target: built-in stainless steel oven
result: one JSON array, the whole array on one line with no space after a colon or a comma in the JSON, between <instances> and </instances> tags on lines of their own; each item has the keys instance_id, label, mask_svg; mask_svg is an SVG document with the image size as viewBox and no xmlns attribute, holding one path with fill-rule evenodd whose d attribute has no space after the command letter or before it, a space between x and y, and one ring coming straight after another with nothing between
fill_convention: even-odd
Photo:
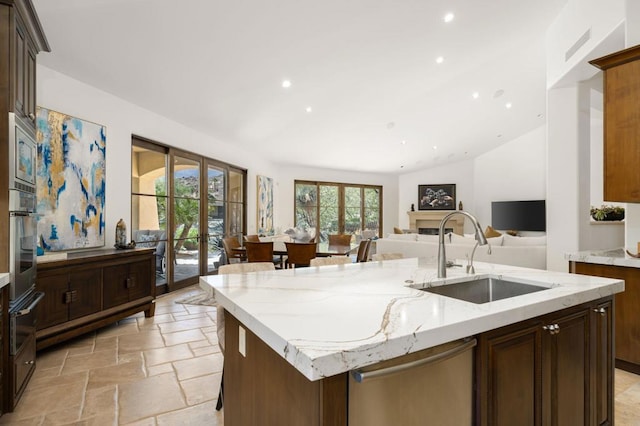
<instances>
[{"instance_id":1,"label":"built-in stainless steel oven","mask_svg":"<svg viewBox=\"0 0 640 426\"><path fill-rule=\"evenodd\" d=\"M37 263L37 226L36 203L36 162L37 148L33 126L31 126L13 113L9 113L9 259L9 271L11 276L10 293L10 309L21 303L35 287Z\"/></svg>"},{"instance_id":2,"label":"built-in stainless steel oven","mask_svg":"<svg viewBox=\"0 0 640 426\"><path fill-rule=\"evenodd\" d=\"M10 288L10 308L20 303L35 286L37 266L37 216L35 212L35 195L20 191L10 190L9 231L9 256L11 281Z\"/></svg>"}]
</instances>

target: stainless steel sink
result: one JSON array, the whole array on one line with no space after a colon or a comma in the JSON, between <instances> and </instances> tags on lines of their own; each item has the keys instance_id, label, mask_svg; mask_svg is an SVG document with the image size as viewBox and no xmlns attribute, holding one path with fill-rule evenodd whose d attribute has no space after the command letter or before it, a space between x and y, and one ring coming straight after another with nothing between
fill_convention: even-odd
<instances>
[{"instance_id":1,"label":"stainless steel sink","mask_svg":"<svg viewBox=\"0 0 640 426\"><path fill-rule=\"evenodd\" d=\"M479 304L485 303L549 289L545 287L488 277L480 279L432 287L423 288L419 288L420 290L474 303Z\"/></svg>"}]
</instances>

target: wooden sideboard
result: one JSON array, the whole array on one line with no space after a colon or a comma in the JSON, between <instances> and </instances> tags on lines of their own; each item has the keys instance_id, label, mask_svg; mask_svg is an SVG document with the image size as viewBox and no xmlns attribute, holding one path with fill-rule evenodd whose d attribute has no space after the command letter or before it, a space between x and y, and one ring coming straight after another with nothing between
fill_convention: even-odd
<instances>
[{"instance_id":1,"label":"wooden sideboard","mask_svg":"<svg viewBox=\"0 0 640 426\"><path fill-rule=\"evenodd\" d=\"M136 249L126 250L106 249L69 254L66 260L39 263L36 285L36 289L45 293L44 299L37 306L36 344L38 350L110 324L118 320L139 312L144 311L147 318L153 316L155 309L155 257L153 249Z\"/></svg>"}]
</instances>

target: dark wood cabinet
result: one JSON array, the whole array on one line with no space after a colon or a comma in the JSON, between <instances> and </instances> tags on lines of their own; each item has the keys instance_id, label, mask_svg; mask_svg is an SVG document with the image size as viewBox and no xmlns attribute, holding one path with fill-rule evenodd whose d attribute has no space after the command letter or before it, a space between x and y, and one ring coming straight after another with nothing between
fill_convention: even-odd
<instances>
[{"instance_id":1,"label":"dark wood cabinet","mask_svg":"<svg viewBox=\"0 0 640 426\"><path fill-rule=\"evenodd\" d=\"M35 125L36 95L36 57L39 50L49 50L44 35L38 32L29 31L30 26L34 26L31 19L23 17L29 14L30 6L24 1L15 1L15 6L11 9L12 21L12 28L11 37L13 41L10 46L11 71L10 69L11 81L10 89L11 110L17 114L28 119Z\"/></svg>"},{"instance_id":2,"label":"dark wood cabinet","mask_svg":"<svg viewBox=\"0 0 640 426\"><path fill-rule=\"evenodd\" d=\"M154 312L155 284L155 258L153 249L117 250L108 249L70 254L66 260L38 264L38 276L35 289L46 294L37 307L37 348L40 349L112 323L117 320L144 310L146 316L153 316Z\"/></svg>"},{"instance_id":3,"label":"dark wood cabinet","mask_svg":"<svg viewBox=\"0 0 640 426\"><path fill-rule=\"evenodd\" d=\"M148 276L149 264L147 260L125 264L104 267L104 276L109 278L104 280L104 309L108 308L132 301L148 295L151 291L152 281Z\"/></svg>"},{"instance_id":4,"label":"dark wood cabinet","mask_svg":"<svg viewBox=\"0 0 640 426\"><path fill-rule=\"evenodd\" d=\"M601 300L595 303L587 304L491 331L480 335L476 356L477 385L476 404L478 424L485 425L596 424L610 424L612 420L612 385L613 370L610 345L612 337L611 300Z\"/></svg>"},{"instance_id":5,"label":"dark wood cabinet","mask_svg":"<svg viewBox=\"0 0 640 426\"><path fill-rule=\"evenodd\" d=\"M49 275L45 274L42 279L46 281L47 290L43 299L37 306L38 330L44 329L74 319L97 312L101 309L101 297L102 279L101 270L89 267L88 269L63 268L62 273Z\"/></svg>"},{"instance_id":6,"label":"dark wood cabinet","mask_svg":"<svg viewBox=\"0 0 640 426\"><path fill-rule=\"evenodd\" d=\"M640 145L638 141L640 129L640 45L606 56L589 62L604 71L604 199L608 201L627 202L640 202L640 176L637 172L637 166L640 162Z\"/></svg>"},{"instance_id":7,"label":"dark wood cabinet","mask_svg":"<svg viewBox=\"0 0 640 426\"><path fill-rule=\"evenodd\" d=\"M580 274L625 280L625 291L615 295L615 338L615 366L640 375L640 312L638 308L640 304L640 269L629 267L578 262L570 262L570 272Z\"/></svg>"}]
</instances>

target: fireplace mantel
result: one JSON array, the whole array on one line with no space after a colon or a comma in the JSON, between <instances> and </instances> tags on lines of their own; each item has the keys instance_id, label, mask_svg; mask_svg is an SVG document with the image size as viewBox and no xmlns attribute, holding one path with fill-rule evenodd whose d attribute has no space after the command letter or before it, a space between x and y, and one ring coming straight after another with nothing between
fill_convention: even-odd
<instances>
[{"instance_id":1,"label":"fireplace mantel","mask_svg":"<svg viewBox=\"0 0 640 426\"><path fill-rule=\"evenodd\" d=\"M441 221L446 215L453 212L455 210L442 210L438 211L411 211L407 212L409 216L409 228L417 230L420 228L438 228ZM454 233L461 235L463 235L464 229L464 216L457 215L450 218L447 222L447 227L452 228Z\"/></svg>"}]
</instances>

